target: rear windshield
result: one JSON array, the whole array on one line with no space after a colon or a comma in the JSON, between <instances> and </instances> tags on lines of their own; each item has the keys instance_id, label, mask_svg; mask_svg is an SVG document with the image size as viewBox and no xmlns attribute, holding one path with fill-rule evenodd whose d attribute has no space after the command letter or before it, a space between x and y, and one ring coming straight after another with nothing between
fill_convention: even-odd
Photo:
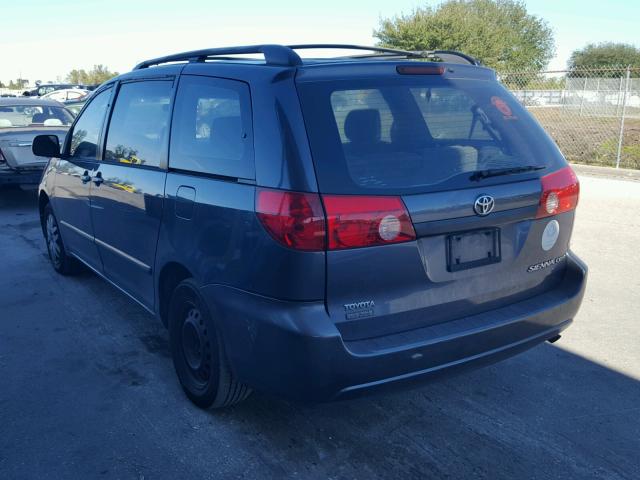
<instances>
[{"instance_id":1,"label":"rear windshield","mask_svg":"<svg viewBox=\"0 0 640 480\"><path fill-rule=\"evenodd\" d=\"M0 106L0 128L22 127L29 126L48 126L52 127L69 126L73 120L73 116L65 108L61 107L41 105L26 105L4 106Z\"/></svg>"},{"instance_id":2,"label":"rear windshield","mask_svg":"<svg viewBox=\"0 0 640 480\"><path fill-rule=\"evenodd\" d=\"M431 76L408 77L376 80L346 80L298 84L301 101L321 191L333 193L356 193L401 194L469 187L472 183L471 173L482 170L533 167L531 172L516 177L538 176L563 164L564 160L555 145L528 112L497 82L480 80L435 78ZM481 185L517 180L513 175L481 179Z\"/></svg>"}]
</instances>

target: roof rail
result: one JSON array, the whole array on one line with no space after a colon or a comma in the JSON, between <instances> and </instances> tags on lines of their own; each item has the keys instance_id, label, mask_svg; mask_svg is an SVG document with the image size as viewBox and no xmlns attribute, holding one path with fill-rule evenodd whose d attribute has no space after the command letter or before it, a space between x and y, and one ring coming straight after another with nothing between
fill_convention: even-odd
<instances>
[{"instance_id":1,"label":"roof rail","mask_svg":"<svg viewBox=\"0 0 640 480\"><path fill-rule=\"evenodd\" d=\"M293 50L316 49L330 49L361 50L375 52L371 54L349 56L337 58L372 58L376 57L387 58L394 57L428 59L438 58L443 61L449 61L455 63L468 63L474 65L480 65L479 61L472 57L463 53L451 50L412 51L373 46L366 46L343 44L303 44L286 46L273 44L205 49L179 53L144 61L135 66L134 71L165 63L178 62L203 62L210 58L216 58L220 60L239 60L230 56L228 55L254 54L263 54L267 65L288 66L298 66L303 64L302 58Z\"/></svg>"},{"instance_id":2,"label":"roof rail","mask_svg":"<svg viewBox=\"0 0 640 480\"><path fill-rule=\"evenodd\" d=\"M362 59L380 57L384 58L395 57L415 58L426 59L434 59L438 58L442 61L454 63L463 63L478 66L482 65L480 61L473 57L458 51L451 50L409 51L382 48L380 49L376 48L362 47L362 49L369 49L380 53L347 56L342 58Z\"/></svg>"},{"instance_id":3,"label":"roof rail","mask_svg":"<svg viewBox=\"0 0 640 480\"><path fill-rule=\"evenodd\" d=\"M293 50L314 49L334 49L357 50L362 50L382 53L385 54L393 54L393 56L401 56L409 58L425 58L422 52L418 52L399 49L395 49L383 47L354 45L348 44L300 44L298 45L289 45L287 46ZM357 57L348 57L352 59Z\"/></svg>"},{"instance_id":4,"label":"roof rail","mask_svg":"<svg viewBox=\"0 0 640 480\"><path fill-rule=\"evenodd\" d=\"M133 70L138 70L165 63L186 61L193 62L204 62L207 58L212 57L228 55L251 54L259 53L264 55L266 65L294 66L301 65L302 61L298 55L290 48L280 45L264 44L266 45L243 46L220 48L205 49L179 53L144 61L135 66Z\"/></svg>"}]
</instances>

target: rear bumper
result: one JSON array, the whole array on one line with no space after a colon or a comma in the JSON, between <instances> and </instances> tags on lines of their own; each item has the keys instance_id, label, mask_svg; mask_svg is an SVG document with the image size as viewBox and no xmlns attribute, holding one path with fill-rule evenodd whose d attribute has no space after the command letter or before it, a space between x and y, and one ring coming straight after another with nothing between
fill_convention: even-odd
<instances>
[{"instance_id":1,"label":"rear bumper","mask_svg":"<svg viewBox=\"0 0 640 480\"><path fill-rule=\"evenodd\" d=\"M8 168L5 166L0 166L0 185L35 185L39 184L44 170L44 165L42 169L17 170Z\"/></svg>"},{"instance_id":2,"label":"rear bumper","mask_svg":"<svg viewBox=\"0 0 640 480\"><path fill-rule=\"evenodd\" d=\"M328 316L323 302L287 302L264 297L221 285L209 285L201 289L219 324L231 366L240 379L255 388L296 400L318 402L356 396L362 393L408 383L421 381L467 368L492 363L520 352L557 335L569 326L581 303L586 285L587 268L574 254L568 254L565 275L557 287L541 295L501 308L445 323L373 339L345 342Z\"/></svg>"}]
</instances>

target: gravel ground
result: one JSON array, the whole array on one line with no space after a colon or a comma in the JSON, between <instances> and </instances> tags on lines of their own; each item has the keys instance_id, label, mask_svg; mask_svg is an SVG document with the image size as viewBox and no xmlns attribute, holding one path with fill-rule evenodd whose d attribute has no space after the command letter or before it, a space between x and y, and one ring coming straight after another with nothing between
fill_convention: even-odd
<instances>
[{"instance_id":1,"label":"gravel ground","mask_svg":"<svg viewBox=\"0 0 640 480\"><path fill-rule=\"evenodd\" d=\"M555 345L545 344L507 361L413 390L318 406L300 406L257 393L239 406L220 412L200 411L187 401L177 383L170 358L165 330L136 305L89 272L74 278L61 278L49 266L38 222L34 191L0 191L0 475L0 479L155 478L343 478L347 479L410 478L565 479L569 478L640 479L640 276L637 271L640 260L640 183L581 175L582 193L572 247L590 266L589 283L583 306L573 325Z\"/></svg>"}]
</instances>

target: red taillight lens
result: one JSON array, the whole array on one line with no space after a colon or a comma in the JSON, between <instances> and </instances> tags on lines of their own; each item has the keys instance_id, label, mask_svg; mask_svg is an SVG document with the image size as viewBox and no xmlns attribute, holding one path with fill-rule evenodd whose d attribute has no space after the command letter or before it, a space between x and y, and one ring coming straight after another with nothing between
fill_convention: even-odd
<instances>
[{"instance_id":1,"label":"red taillight lens","mask_svg":"<svg viewBox=\"0 0 640 480\"><path fill-rule=\"evenodd\" d=\"M273 238L289 248L308 251L317 251L325 249L325 239L326 235L324 215L319 195L310 193L289 192L276 190L258 189L256 200L256 211L259 219Z\"/></svg>"},{"instance_id":2,"label":"red taillight lens","mask_svg":"<svg viewBox=\"0 0 640 480\"><path fill-rule=\"evenodd\" d=\"M323 200L327 216L328 244L329 249L344 249L396 243L410 241L415 239L415 233L411 220L403 202L400 197L323 195Z\"/></svg>"},{"instance_id":3,"label":"red taillight lens","mask_svg":"<svg viewBox=\"0 0 640 480\"><path fill-rule=\"evenodd\" d=\"M569 166L541 178L542 190L538 211L536 217L539 218L555 215L575 209L578 203L579 195L579 182L573 170Z\"/></svg>"}]
</instances>

